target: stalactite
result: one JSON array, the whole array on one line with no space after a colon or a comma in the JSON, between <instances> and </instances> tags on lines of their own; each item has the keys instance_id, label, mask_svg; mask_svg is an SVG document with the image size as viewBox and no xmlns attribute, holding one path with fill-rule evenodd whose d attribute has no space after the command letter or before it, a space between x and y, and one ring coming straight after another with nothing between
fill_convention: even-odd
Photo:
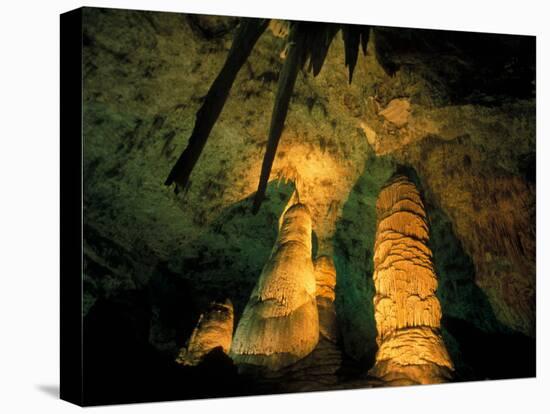
<instances>
[{"instance_id":1,"label":"stalactite","mask_svg":"<svg viewBox=\"0 0 550 414\"><path fill-rule=\"evenodd\" d=\"M345 49L345 64L349 70L349 83L351 83L358 56L359 46L365 55L371 30L369 26L343 25L308 22L292 22L288 39L286 57L279 77L268 137L257 190L253 201L252 212L257 213L263 201L280 138L283 131L291 97L299 71L309 59L309 69L315 76L319 74L333 39L340 28L342 29ZM211 86L200 109L197 113L195 125L187 146L168 175L164 185L176 184L175 193L187 186L191 174L203 150L210 133L222 110L238 72L249 56L258 39L271 22L266 19L243 19L240 24L224 66ZM276 36L286 37L286 32L280 23L272 22L270 28Z\"/></svg>"},{"instance_id":2,"label":"stalactite","mask_svg":"<svg viewBox=\"0 0 550 414\"><path fill-rule=\"evenodd\" d=\"M234 317L233 306L231 300L227 300L223 303L212 303L207 311L201 315L197 324L189 340L187 347L181 349L176 361L181 364L194 366L200 363L203 357L216 348L221 347L224 353L228 353L231 344L233 331Z\"/></svg>"},{"instance_id":3,"label":"stalactite","mask_svg":"<svg viewBox=\"0 0 550 414\"><path fill-rule=\"evenodd\" d=\"M289 42L288 53L282 68L279 78L275 100L273 108L267 144L262 165L258 187L253 204L253 212L256 213L259 209L264 197L279 141L284 127L285 121L289 106L290 100L298 73L303 63L304 58L305 32L299 22L295 23L292 27L289 37Z\"/></svg>"},{"instance_id":4,"label":"stalactite","mask_svg":"<svg viewBox=\"0 0 550 414\"><path fill-rule=\"evenodd\" d=\"M330 24L322 24L303 22L294 22L289 35L288 50L284 64L280 74L271 120L270 128L257 191L254 198L252 212L257 213L263 201L272 166L283 129L298 72L309 58L309 68L315 76L320 72L332 41L338 29L338 25ZM365 55L371 28L365 26L347 25L342 25L345 53L345 63L349 71L349 83L351 83L358 56L360 44Z\"/></svg>"},{"instance_id":5,"label":"stalactite","mask_svg":"<svg viewBox=\"0 0 550 414\"><path fill-rule=\"evenodd\" d=\"M319 321L315 295L316 289L314 268L312 260L311 219L308 208L302 204L295 204L284 213L278 236L270 257L264 267L236 329L231 349L231 355L235 363L244 366L250 365L264 367L274 370L290 365L308 355L315 347L319 338Z\"/></svg>"},{"instance_id":6,"label":"stalactite","mask_svg":"<svg viewBox=\"0 0 550 414\"><path fill-rule=\"evenodd\" d=\"M376 357L376 362L370 374L387 382L395 384L428 383L445 382L451 378L453 366L439 331L441 312L439 301L435 295L437 287L437 279L433 265L431 251L427 245L429 237L427 220L423 204L416 186L405 176L396 176L382 189L377 202L377 228L374 258L374 279L376 294L374 298L375 317L378 334L377 339L379 347Z\"/></svg>"},{"instance_id":7,"label":"stalactite","mask_svg":"<svg viewBox=\"0 0 550 414\"><path fill-rule=\"evenodd\" d=\"M176 186L175 191L186 188L191 173L201 154L212 129L222 110L231 88L240 69L250 54L259 37L265 30L270 20L264 19L242 19L225 63L220 72L212 84L206 95L203 103L197 114L194 128L187 145L166 179L165 185L170 185L175 182Z\"/></svg>"}]
</instances>

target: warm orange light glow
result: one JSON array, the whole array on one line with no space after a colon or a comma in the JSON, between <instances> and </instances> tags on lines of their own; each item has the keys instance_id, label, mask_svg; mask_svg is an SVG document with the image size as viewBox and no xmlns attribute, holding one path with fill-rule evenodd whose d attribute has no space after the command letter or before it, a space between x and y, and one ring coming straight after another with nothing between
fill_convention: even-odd
<instances>
[{"instance_id":1,"label":"warm orange light glow","mask_svg":"<svg viewBox=\"0 0 550 414\"><path fill-rule=\"evenodd\" d=\"M224 352L228 354L231 343L233 330L234 317L233 306L229 299L224 303L212 303L208 311L202 314L193 332L186 348L182 348L176 361L181 364L186 365L196 365L201 362L203 357L215 348L221 347Z\"/></svg>"},{"instance_id":2,"label":"warm orange light glow","mask_svg":"<svg viewBox=\"0 0 550 414\"><path fill-rule=\"evenodd\" d=\"M319 321L320 335L332 342L338 341L338 333L337 320L334 302L335 298L336 270L332 258L323 255L317 258L315 262L316 290L316 297L319 314Z\"/></svg>"},{"instance_id":3,"label":"warm orange light glow","mask_svg":"<svg viewBox=\"0 0 550 414\"><path fill-rule=\"evenodd\" d=\"M375 267L374 278L376 293L374 300L376 325L378 333L377 340L379 347L376 357L376 362L371 374L391 383L399 384L444 382L449 379L453 366L439 332L441 313L440 305L435 293L437 286L437 280L432 261L432 254L427 245L429 236L427 222L423 204L416 186L404 176L398 176L390 181L380 193L377 203L378 222L375 245L374 262Z\"/></svg>"},{"instance_id":4,"label":"warm orange light glow","mask_svg":"<svg viewBox=\"0 0 550 414\"><path fill-rule=\"evenodd\" d=\"M314 269L311 257L311 218L308 208L302 204L295 204L284 213L278 236L270 258L265 265L237 327L231 347L231 355L235 363L242 365L254 365L276 370L293 363L309 354L316 346L319 336L319 321L315 296L316 288Z\"/></svg>"}]
</instances>

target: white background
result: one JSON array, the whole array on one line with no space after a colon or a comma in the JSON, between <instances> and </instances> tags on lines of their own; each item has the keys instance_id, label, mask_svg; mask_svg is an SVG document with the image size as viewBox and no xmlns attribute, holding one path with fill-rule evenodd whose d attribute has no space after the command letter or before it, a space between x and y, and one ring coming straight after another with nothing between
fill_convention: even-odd
<instances>
[{"instance_id":1,"label":"white background","mask_svg":"<svg viewBox=\"0 0 550 414\"><path fill-rule=\"evenodd\" d=\"M342 414L352 412L371 413L416 412L429 413L550 412L549 350L548 331L548 283L544 281L549 268L548 217L548 189L545 185L545 177L550 177L547 115L550 79L549 62L549 14L544 0L498 1L442 0L426 1L418 0L362 1L340 0L329 2L298 0L257 1L252 0L102 1L30 1L4 0L0 12L0 351L0 413L73 412L80 409L57 399L59 367L59 114L59 13L84 5L222 14L348 22L369 24L529 34L537 34L537 167L537 212L538 242L537 291L538 300L537 379L369 390L131 405L88 409L121 413L134 412L256 412L267 413L322 412ZM510 354L509 359L521 356Z\"/></svg>"}]
</instances>

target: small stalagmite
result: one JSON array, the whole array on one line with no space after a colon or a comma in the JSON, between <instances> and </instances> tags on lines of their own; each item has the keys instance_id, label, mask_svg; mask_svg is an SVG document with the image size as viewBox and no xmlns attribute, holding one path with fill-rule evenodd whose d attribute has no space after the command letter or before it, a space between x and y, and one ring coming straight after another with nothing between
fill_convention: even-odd
<instances>
[{"instance_id":1,"label":"small stalagmite","mask_svg":"<svg viewBox=\"0 0 550 414\"><path fill-rule=\"evenodd\" d=\"M263 367L274 370L290 365L308 355L315 347L319 338L319 321L315 295L316 291L315 273L312 258L312 243L311 239L312 225L309 209L304 205L298 203L286 210L281 221L278 236L270 257L264 267L257 283L253 290L236 329L231 348L231 358L242 367L251 366Z\"/></svg>"},{"instance_id":2,"label":"small stalagmite","mask_svg":"<svg viewBox=\"0 0 550 414\"><path fill-rule=\"evenodd\" d=\"M214 349L220 347L224 353L228 353L232 341L234 314L232 302L229 299L222 303L215 302L210 305L208 310L200 316L199 320L190 338L187 346L181 349L176 361L183 365L193 366L198 365L207 354Z\"/></svg>"},{"instance_id":3,"label":"small stalagmite","mask_svg":"<svg viewBox=\"0 0 550 414\"><path fill-rule=\"evenodd\" d=\"M405 176L399 175L392 178L381 191L377 203L377 228L374 258L374 280L376 293L374 299L375 316L379 349L376 356L375 366L371 369L370 374L390 384L419 384L446 382L452 377L453 366L439 331L441 315L440 303L435 295L437 287L437 278L432 261L432 253L428 246L429 235L426 215L420 195L415 185Z\"/></svg>"}]
</instances>

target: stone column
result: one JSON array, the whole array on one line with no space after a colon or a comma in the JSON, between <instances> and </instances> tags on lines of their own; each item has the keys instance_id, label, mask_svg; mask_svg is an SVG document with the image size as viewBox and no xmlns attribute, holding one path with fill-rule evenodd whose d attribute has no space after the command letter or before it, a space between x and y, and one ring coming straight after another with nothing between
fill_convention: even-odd
<instances>
[{"instance_id":1,"label":"stone column","mask_svg":"<svg viewBox=\"0 0 550 414\"><path fill-rule=\"evenodd\" d=\"M316 297L319 316L319 321L320 335L324 338L334 343L338 342L338 332L335 307L334 303L335 299L336 271L332 258L323 254L317 258L314 265L316 280Z\"/></svg>"},{"instance_id":2,"label":"stone column","mask_svg":"<svg viewBox=\"0 0 550 414\"><path fill-rule=\"evenodd\" d=\"M429 235L426 215L420 195L416 187L407 177L399 175L391 179L381 191L377 203L377 230L374 251L374 279L376 294L374 298L375 317L377 329L377 341L379 346L374 367L370 370L370 374L392 384L416 384L436 383L448 381L451 377L453 366L439 331L441 315L440 303L435 295L437 287L437 278L432 261L432 253L428 246Z\"/></svg>"},{"instance_id":3,"label":"stone column","mask_svg":"<svg viewBox=\"0 0 550 414\"><path fill-rule=\"evenodd\" d=\"M295 204L284 213L280 226L278 236L270 257L265 265L238 324L233 340L230 354L236 364L243 366L257 366L276 370L294 363L308 355L315 347L319 338L319 322L315 296L316 292L316 285L314 269L312 261L311 229L311 219L309 209L304 204Z\"/></svg>"},{"instance_id":4,"label":"stone column","mask_svg":"<svg viewBox=\"0 0 550 414\"><path fill-rule=\"evenodd\" d=\"M263 371L260 377L255 379L256 385L261 384L261 390L267 393L272 392L297 392L329 390L338 385L342 363L342 354L338 342L339 338L334 304L335 296L336 272L333 261L330 257L322 255L314 261L314 267L316 282L316 298L319 317L319 340L312 352L295 363L281 368L276 371Z\"/></svg>"},{"instance_id":5,"label":"stone column","mask_svg":"<svg viewBox=\"0 0 550 414\"><path fill-rule=\"evenodd\" d=\"M197 365L201 362L204 356L217 347L221 347L224 353L228 353L231 344L233 331L233 305L229 299L222 303L212 303L207 311L201 315L197 324L189 340L187 347L181 349L176 361L183 365L188 365L192 366Z\"/></svg>"}]
</instances>

